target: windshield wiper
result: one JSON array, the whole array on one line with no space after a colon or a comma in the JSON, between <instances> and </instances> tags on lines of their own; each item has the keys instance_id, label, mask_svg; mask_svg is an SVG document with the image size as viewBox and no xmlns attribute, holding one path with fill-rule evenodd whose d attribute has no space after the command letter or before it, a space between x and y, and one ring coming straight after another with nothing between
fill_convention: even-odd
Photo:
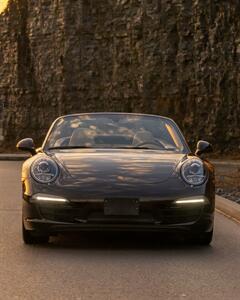
<instances>
[{"instance_id":1,"label":"windshield wiper","mask_svg":"<svg viewBox=\"0 0 240 300\"><path fill-rule=\"evenodd\" d=\"M51 147L47 149L50 150L58 150L73 149L93 149L93 147L85 146L58 146L56 147Z\"/></svg>"},{"instance_id":2,"label":"windshield wiper","mask_svg":"<svg viewBox=\"0 0 240 300\"><path fill-rule=\"evenodd\" d=\"M146 149L155 150L155 149L144 146L132 146L128 147L117 147L112 149Z\"/></svg>"},{"instance_id":3,"label":"windshield wiper","mask_svg":"<svg viewBox=\"0 0 240 300\"><path fill-rule=\"evenodd\" d=\"M165 149L157 148L156 149L144 146L132 146L128 147L124 146L126 147L105 147L101 149L129 149L152 150L170 151L173 151L173 149L168 148L170 149L164 148ZM97 148L99 147L84 146L84 145L82 146L63 146L51 147L47 149L50 150L59 150L76 149L98 149L102 147Z\"/></svg>"},{"instance_id":4,"label":"windshield wiper","mask_svg":"<svg viewBox=\"0 0 240 300\"><path fill-rule=\"evenodd\" d=\"M174 151L177 149L175 148L152 148L144 146L134 146L130 147L120 147L116 149L142 149L153 150L168 151Z\"/></svg>"}]
</instances>

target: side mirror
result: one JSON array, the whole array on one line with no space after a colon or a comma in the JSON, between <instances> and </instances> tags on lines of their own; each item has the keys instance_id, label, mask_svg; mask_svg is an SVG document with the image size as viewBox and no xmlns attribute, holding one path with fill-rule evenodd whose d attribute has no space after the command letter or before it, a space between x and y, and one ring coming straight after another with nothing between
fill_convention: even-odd
<instances>
[{"instance_id":1,"label":"side mirror","mask_svg":"<svg viewBox=\"0 0 240 300\"><path fill-rule=\"evenodd\" d=\"M18 150L30 152L33 155L37 154L36 153L36 151L33 139L29 138L25 138L27 139L24 139L18 142L16 146Z\"/></svg>"},{"instance_id":2,"label":"side mirror","mask_svg":"<svg viewBox=\"0 0 240 300\"><path fill-rule=\"evenodd\" d=\"M195 155L200 156L205 153L209 153L213 152L213 148L211 144L210 143L206 141L200 140L199 142L198 140L197 147L195 154Z\"/></svg>"}]
</instances>

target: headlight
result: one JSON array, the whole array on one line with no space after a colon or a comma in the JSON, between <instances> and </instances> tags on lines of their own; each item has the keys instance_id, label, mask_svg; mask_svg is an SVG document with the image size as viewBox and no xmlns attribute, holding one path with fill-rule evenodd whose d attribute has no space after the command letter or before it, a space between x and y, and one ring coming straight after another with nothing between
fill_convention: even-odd
<instances>
[{"instance_id":1,"label":"headlight","mask_svg":"<svg viewBox=\"0 0 240 300\"><path fill-rule=\"evenodd\" d=\"M191 185L199 185L203 184L206 178L206 174L204 166L201 160L197 159L189 159L185 161L181 167L181 174L186 183L190 184Z\"/></svg>"},{"instance_id":2,"label":"headlight","mask_svg":"<svg viewBox=\"0 0 240 300\"><path fill-rule=\"evenodd\" d=\"M37 181L41 183L50 183L54 181L57 177L59 172L57 164L52 160L48 158L40 158L33 162L33 163L31 167L31 174L33 178Z\"/></svg>"}]
</instances>

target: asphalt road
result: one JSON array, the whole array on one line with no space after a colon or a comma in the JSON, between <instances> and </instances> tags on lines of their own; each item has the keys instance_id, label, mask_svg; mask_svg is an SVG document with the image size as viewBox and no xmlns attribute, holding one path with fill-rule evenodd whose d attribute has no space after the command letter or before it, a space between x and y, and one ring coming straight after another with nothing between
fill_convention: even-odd
<instances>
[{"instance_id":1,"label":"asphalt road","mask_svg":"<svg viewBox=\"0 0 240 300\"><path fill-rule=\"evenodd\" d=\"M132 299L165 299L227 299L236 300L240 299L240 225L216 213L216 224L214 241L211 247L190 246L185 244L176 237L170 238L165 235L117 234L86 234L56 237L52 239L50 245L26 246L21 241L21 211L20 162L0 162L0 226L1 230L0 241L0 299L54 299L58 300L65 299L87 300L92 299L100 300L119 299L125 300Z\"/></svg>"}]
</instances>

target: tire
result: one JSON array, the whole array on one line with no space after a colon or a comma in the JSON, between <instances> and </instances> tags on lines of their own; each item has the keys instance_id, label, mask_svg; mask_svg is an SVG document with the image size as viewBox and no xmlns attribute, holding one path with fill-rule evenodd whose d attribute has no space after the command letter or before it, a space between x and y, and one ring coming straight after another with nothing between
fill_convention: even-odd
<instances>
[{"instance_id":1,"label":"tire","mask_svg":"<svg viewBox=\"0 0 240 300\"><path fill-rule=\"evenodd\" d=\"M201 237L200 236L200 241L198 242L202 245L210 245L212 241L213 235L213 229L212 231L203 233Z\"/></svg>"},{"instance_id":2,"label":"tire","mask_svg":"<svg viewBox=\"0 0 240 300\"><path fill-rule=\"evenodd\" d=\"M22 237L25 244L39 244L48 243L49 239L49 236L47 235L33 235L31 231L25 229L24 224L22 224Z\"/></svg>"},{"instance_id":3,"label":"tire","mask_svg":"<svg viewBox=\"0 0 240 300\"><path fill-rule=\"evenodd\" d=\"M211 232L204 232L199 234L197 233L191 234L190 238L188 239L191 243L200 245L207 246L211 244L213 236L213 230L209 231Z\"/></svg>"}]
</instances>

